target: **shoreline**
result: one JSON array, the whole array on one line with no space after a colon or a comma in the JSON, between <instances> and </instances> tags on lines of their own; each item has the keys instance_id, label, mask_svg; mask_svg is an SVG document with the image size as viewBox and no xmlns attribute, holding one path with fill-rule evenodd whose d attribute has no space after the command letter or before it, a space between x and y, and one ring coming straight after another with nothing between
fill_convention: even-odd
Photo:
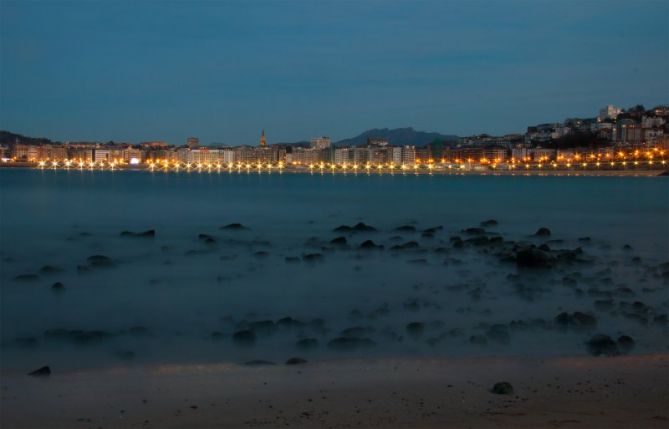
<instances>
[{"instance_id":1,"label":"shoreline","mask_svg":"<svg viewBox=\"0 0 669 429\"><path fill-rule=\"evenodd\" d=\"M515 427L520 428L595 427L622 428L631 427L662 428L668 425L669 383L669 353L608 358L583 356L540 358L506 357L433 359L425 358L346 359L289 366L284 365L253 367L226 364L160 365L58 374L43 378L15 375L4 376L2 382L2 428L94 427L113 428L129 427L192 428L225 427L346 427L369 428ZM495 395L489 390L498 381L509 381L514 389L513 395Z\"/></svg>"},{"instance_id":2,"label":"shoreline","mask_svg":"<svg viewBox=\"0 0 669 429\"><path fill-rule=\"evenodd\" d=\"M548 177L552 176L571 177L656 177L669 176L669 169L604 169L554 168L546 167L542 168L490 169L485 170L477 169L468 170L435 168L430 170L422 169L416 170L412 168L404 170L379 169L337 170L315 168L311 170L306 168L285 167L281 169L275 168L270 169L246 168L239 169L217 168L198 168L174 170L152 169L146 167L136 168L117 168L113 169L105 168L40 168L35 165L16 165L0 164L0 169L17 169L58 172L121 172L139 172L157 174L254 174L260 175L283 174L293 174L329 176L426 176L503 176L526 177L533 176Z\"/></svg>"}]
</instances>

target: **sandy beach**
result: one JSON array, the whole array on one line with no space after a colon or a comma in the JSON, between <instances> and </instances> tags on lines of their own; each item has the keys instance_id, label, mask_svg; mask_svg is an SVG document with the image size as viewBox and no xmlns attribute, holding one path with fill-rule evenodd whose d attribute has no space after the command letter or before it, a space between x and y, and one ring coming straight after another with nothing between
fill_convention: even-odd
<instances>
[{"instance_id":1,"label":"sandy beach","mask_svg":"<svg viewBox=\"0 0 669 429\"><path fill-rule=\"evenodd\" d=\"M2 428L149 428L325 427L330 428L484 428L503 427L526 428L666 428L669 423L669 355L644 355L612 358L574 357L548 358L513 358L341 360L291 366L282 365L251 367L223 364L177 366L171 365L60 374L57 369L49 378L36 378L21 374L5 375L2 382ZM509 381L515 392L509 395L492 394L489 389L498 381Z\"/></svg>"}]
</instances>

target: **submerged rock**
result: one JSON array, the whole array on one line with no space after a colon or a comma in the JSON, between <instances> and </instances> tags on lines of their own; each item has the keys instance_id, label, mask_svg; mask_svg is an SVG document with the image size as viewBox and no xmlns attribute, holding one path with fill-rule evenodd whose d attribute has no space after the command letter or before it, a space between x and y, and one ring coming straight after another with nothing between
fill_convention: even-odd
<instances>
[{"instance_id":1,"label":"submerged rock","mask_svg":"<svg viewBox=\"0 0 669 429\"><path fill-rule=\"evenodd\" d=\"M270 361L262 360L252 360L244 363L244 365L249 366L268 366L275 365L275 363Z\"/></svg>"},{"instance_id":2,"label":"submerged rock","mask_svg":"<svg viewBox=\"0 0 669 429\"><path fill-rule=\"evenodd\" d=\"M28 375L40 377L44 377L52 375L51 374L51 370L49 366L44 366L29 373L28 374Z\"/></svg>"},{"instance_id":3,"label":"submerged rock","mask_svg":"<svg viewBox=\"0 0 669 429\"><path fill-rule=\"evenodd\" d=\"M516 254L516 262L518 267L525 268L542 268L540 269L551 268L555 263L555 259L550 253L534 248L529 248L518 251Z\"/></svg>"},{"instance_id":4,"label":"submerged rock","mask_svg":"<svg viewBox=\"0 0 669 429\"><path fill-rule=\"evenodd\" d=\"M54 274L62 272L63 270L61 267L49 265L45 265L39 269L39 272L43 274Z\"/></svg>"},{"instance_id":5,"label":"submerged rock","mask_svg":"<svg viewBox=\"0 0 669 429\"><path fill-rule=\"evenodd\" d=\"M320 253L309 253L311 254L306 254L302 256L302 259L306 262L319 262L324 260L324 256Z\"/></svg>"},{"instance_id":6,"label":"submerged rock","mask_svg":"<svg viewBox=\"0 0 669 429\"><path fill-rule=\"evenodd\" d=\"M335 238L330 241L330 244L338 246L343 246L347 245L347 240L345 237L341 236L336 238Z\"/></svg>"},{"instance_id":7,"label":"submerged rock","mask_svg":"<svg viewBox=\"0 0 669 429\"><path fill-rule=\"evenodd\" d=\"M297 357L291 357L284 363L287 365L295 365L306 364L307 362L307 360Z\"/></svg>"},{"instance_id":8,"label":"submerged rock","mask_svg":"<svg viewBox=\"0 0 669 429\"><path fill-rule=\"evenodd\" d=\"M411 335L416 337L420 336L424 333L425 329L425 324L422 322L412 322L408 324L405 326L407 333Z\"/></svg>"},{"instance_id":9,"label":"submerged rock","mask_svg":"<svg viewBox=\"0 0 669 429\"><path fill-rule=\"evenodd\" d=\"M296 342L296 346L301 349L307 350L312 349L318 347L319 342L317 339L313 338L304 338L302 339L301 339Z\"/></svg>"},{"instance_id":10,"label":"submerged rock","mask_svg":"<svg viewBox=\"0 0 669 429\"><path fill-rule=\"evenodd\" d=\"M157 232L153 229L149 230L148 230L140 232L126 231L122 231L120 234L121 237L138 238L154 238Z\"/></svg>"},{"instance_id":11,"label":"submerged rock","mask_svg":"<svg viewBox=\"0 0 669 429\"><path fill-rule=\"evenodd\" d=\"M551 236L551 230L546 227L540 227L536 232L534 235L536 236L543 237L547 237Z\"/></svg>"},{"instance_id":12,"label":"submerged rock","mask_svg":"<svg viewBox=\"0 0 669 429\"><path fill-rule=\"evenodd\" d=\"M635 346L635 342L633 338L627 335L621 335L617 340L618 345L620 349L623 353L627 353L631 351Z\"/></svg>"},{"instance_id":13,"label":"submerged rock","mask_svg":"<svg viewBox=\"0 0 669 429\"><path fill-rule=\"evenodd\" d=\"M63 291L65 288L64 284L60 282L55 282L51 287L52 290L57 291Z\"/></svg>"},{"instance_id":14,"label":"submerged rock","mask_svg":"<svg viewBox=\"0 0 669 429\"><path fill-rule=\"evenodd\" d=\"M509 382L498 382L492 387L491 392L495 394L505 395L509 395L514 393L514 390L512 386Z\"/></svg>"},{"instance_id":15,"label":"submerged rock","mask_svg":"<svg viewBox=\"0 0 669 429\"><path fill-rule=\"evenodd\" d=\"M595 317L589 314L578 311L570 314L566 312L563 312L557 315L554 319L555 323L559 325L564 327L585 328L591 328L597 326L597 321Z\"/></svg>"},{"instance_id":16,"label":"submerged rock","mask_svg":"<svg viewBox=\"0 0 669 429\"><path fill-rule=\"evenodd\" d=\"M227 230L244 230L248 229L248 228L240 223L231 223L221 227L220 229Z\"/></svg>"},{"instance_id":17,"label":"submerged rock","mask_svg":"<svg viewBox=\"0 0 669 429\"><path fill-rule=\"evenodd\" d=\"M383 249L383 245L379 245L375 244L372 240L367 240L360 244L359 248L362 249L369 250L380 249L378 250Z\"/></svg>"},{"instance_id":18,"label":"submerged rock","mask_svg":"<svg viewBox=\"0 0 669 429\"><path fill-rule=\"evenodd\" d=\"M113 266L114 264L111 258L108 257L104 255L92 255L87 258L87 262L88 262L90 266L97 267L106 267Z\"/></svg>"},{"instance_id":19,"label":"submerged rock","mask_svg":"<svg viewBox=\"0 0 669 429\"><path fill-rule=\"evenodd\" d=\"M490 220L482 221L480 224L481 227L486 227L497 226L498 224L497 220L493 219L488 219Z\"/></svg>"},{"instance_id":20,"label":"submerged rock","mask_svg":"<svg viewBox=\"0 0 669 429\"><path fill-rule=\"evenodd\" d=\"M376 344L370 338L346 337L337 337L328 342L328 346L332 349L346 351L356 350L357 349L370 347Z\"/></svg>"},{"instance_id":21,"label":"submerged rock","mask_svg":"<svg viewBox=\"0 0 669 429\"><path fill-rule=\"evenodd\" d=\"M232 337L234 341L240 344L251 344L255 343L256 339L256 335L254 331L249 329L241 330L234 333Z\"/></svg>"},{"instance_id":22,"label":"submerged rock","mask_svg":"<svg viewBox=\"0 0 669 429\"><path fill-rule=\"evenodd\" d=\"M607 356L616 356L620 354L620 352L617 343L611 339L608 335L601 334L597 334L587 341L586 345L590 353L594 356L606 355Z\"/></svg>"},{"instance_id":23,"label":"submerged rock","mask_svg":"<svg viewBox=\"0 0 669 429\"><path fill-rule=\"evenodd\" d=\"M16 281L23 282L33 282L38 280L41 278L36 274L22 274L14 277L15 282Z\"/></svg>"},{"instance_id":24,"label":"submerged rock","mask_svg":"<svg viewBox=\"0 0 669 429\"><path fill-rule=\"evenodd\" d=\"M420 247L418 242L414 241L410 241L402 244L396 245L395 245L390 248L392 250L402 250L415 249L419 247Z\"/></svg>"},{"instance_id":25,"label":"submerged rock","mask_svg":"<svg viewBox=\"0 0 669 429\"><path fill-rule=\"evenodd\" d=\"M400 226L394 229L394 231L403 232L414 232L416 231L416 227L412 225L402 225L404 226Z\"/></svg>"},{"instance_id":26,"label":"submerged rock","mask_svg":"<svg viewBox=\"0 0 669 429\"><path fill-rule=\"evenodd\" d=\"M485 229L484 228L476 227L471 227L463 230L461 231L464 233L470 235L482 235L486 233Z\"/></svg>"}]
</instances>

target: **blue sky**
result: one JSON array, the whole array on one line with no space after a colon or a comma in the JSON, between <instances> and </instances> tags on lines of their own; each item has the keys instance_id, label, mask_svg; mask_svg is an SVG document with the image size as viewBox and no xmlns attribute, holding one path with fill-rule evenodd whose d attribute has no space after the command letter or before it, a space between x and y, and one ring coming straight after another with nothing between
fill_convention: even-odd
<instances>
[{"instance_id":1,"label":"blue sky","mask_svg":"<svg viewBox=\"0 0 669 429\"><path fill-rule=\"evenodd\" d=\"M669 102L669 1L564 0L490 1L107 1L0 1L0 128L31 135L66 140L168 141L179 144L192 134L205 143L256 144L262 127L266 129L269 142L303 140L320 134L342 139L374 127L405 127L455 134L522 132L529 124L561 120L570 116L595 116L597 109L609 103L625 106Z\"/></svg>"}]
</instances>

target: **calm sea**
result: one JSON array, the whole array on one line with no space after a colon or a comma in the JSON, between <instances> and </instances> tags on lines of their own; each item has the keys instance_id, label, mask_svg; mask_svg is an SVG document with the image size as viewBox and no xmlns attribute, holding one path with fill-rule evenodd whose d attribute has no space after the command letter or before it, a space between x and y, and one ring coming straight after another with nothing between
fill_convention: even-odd
<instances>
[{"instance_id":1,"label":"calm sea","mask_svg":"<svg viewBox=\"0 0 669 429\"><path fill-rule=\"evenodd\" d=\"M263 360L280 363L293 356L314 360L373 356L568 355L589 353L584 344L593 334L630 335L636 343L632 353L666 351L669 290L663 264L669 261L669 180L665 177L518 177L374 175L103 172L0 169L1 297L1 363L3 372L24 372L46 364L63 371L85 368L183 362L241 362ZM488 230L509 240L546 244L552 249L583 249L585 262L530 273L478 246L453 247L450 238L490 218L499 222ZM596 318L596 325L577 328L557 326L553 318L562 311L588 313ZM335 233L332 228L361 222L375 227L377 232ZM156 230L155 238L122 238L121 231ZM385 248L371 251L357 248L368 238ZM552 230L550 239L531 236L541 226ZM418 247L391 251L392 246L413 241ZM329 241L344 235L348 246L332 246ZM219 229L230 223L242 223L247 230ZM421 230L442 225L431 238L422 235ZM97 265L88 258L94 254L110 258ZM304 255L321 253L320 260L304 261ZM396 229L401 226L414 226L417 232Z\"/></svg>"}]
</instances>

